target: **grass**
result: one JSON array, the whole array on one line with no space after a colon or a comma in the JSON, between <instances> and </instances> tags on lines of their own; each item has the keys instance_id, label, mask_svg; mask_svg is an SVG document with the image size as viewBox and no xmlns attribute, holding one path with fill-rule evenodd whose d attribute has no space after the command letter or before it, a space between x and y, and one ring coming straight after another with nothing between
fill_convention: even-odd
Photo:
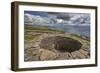
<instances>
[{"instance_id":1,"label":"grass","mask_svg":"<svg viewBox=\"0 0 100 73\"><path fill-rule=\"evenodd\" d=\"M27 30L32 30L45 31L50 32L48 31L52 32L50 31L55 32L65 32L61 30L51 29L46 26L38 26L34 25L34 26L29 24L25 24L24 28L27 32ZM41 35L42 34L34 34L36 35L30 34L25 34L24 37L25 40L28 41L33 40L37 37Z\"/></svg>"},{"instance_id":2,"label":"grass","mask_svg":"<svg viewBox=\"0 0 100 73\"><path fill-rule=\"evenodd\" d=\"M37 37L41 35L39 34L35 34L37 35L26 35L25 34L24 39L28 41L32 40Z\"/></svg>"},{"instance_id":3,"label":"grass","mask_svg":"<svg viewBox=\"0 0 100 73\"><path fill-rule=\"evenodd\" d=\"M65 33L63 32L65 31L58 29L51 29L47 27L49 26L38 26L34 25L34 26L29 24L25 24L24 29L27 30L35 30L46 31L59 32Z\"/></svg>"},{"instance_id":4,"label":"grass","mask_svg":"<svg viewBox=\"0 0 100 73\"><path fill-rule=\"evenodd\" d=\"M44 26L34 25L34 26L29 24L25 24L24 28L26 31L29 30L35 30L42 31L53 32L57 32L64 33L64 31L59 29L51 29L47 27L49 26ZM31 40L41 35L39 34L35 34L37 35L25 35L25 40ZM76 36L77 37L85 40L90 41L90 38L85 36L82 36L78 34L71 34L72 36Z\"/></svg>"}]
</instances>

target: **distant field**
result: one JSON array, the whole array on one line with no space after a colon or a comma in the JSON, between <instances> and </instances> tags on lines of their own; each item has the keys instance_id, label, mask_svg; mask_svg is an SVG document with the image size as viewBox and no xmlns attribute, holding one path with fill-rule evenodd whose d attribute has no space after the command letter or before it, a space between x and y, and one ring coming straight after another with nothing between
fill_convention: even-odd
<instances>
[{"instance_id":1,"label":"distant field","mask_svg":"<svg viewBox=\"0 0 100 73\"><path fill-rule=\"evenodd\" d=\"M34 26L29 24L25 24L24 28L26 32L27 31L36 31L43 32L41 31L50 32L58 32L63 33L65 31L61 30L51 29L46 26L38 26L34 25ZM31 35L27 34L24 34L24 38L26 41L30 41L35 39L37 37L41 35L42 34L29 34Z\"/></svg>"},{"instance_id":2,"label":"distant field","mask_svg":"<svg viewBox=\"0 0 100 73\"><path fill-rule=\"evenodd\" d=\"M26 32L30 31L34 31L38 32L36 31L40 32L44 31L43 32L50 32L48 33L53 32L57 32L64 33L64 31L59 29L51 29L46 26L42 26L36 25L25 24L24 28ZM30 34L25 34L24 37L24 39L28 41L32 40L37 37L40 36L41 36L42 33L40 34L32 34L28 35ZM85 40L90 41L90 38L85 36L82 36L78 34L71 34L72 36L76 36L77 37Z\"/></svg>"},{"instance_id":3,"label":"distant field","mask_svg":"<svg viewBox=\"0 0 100 73\"><path fill-rule=\"evenodd\" d=\"M25 30L36 30L47 31L60 32L64 33L63 32L65 31L58 29L51 29L46 26L38 26L34 25L34 26L29 24L25 24L24 27Z\"/></svg>"}]
</instances>

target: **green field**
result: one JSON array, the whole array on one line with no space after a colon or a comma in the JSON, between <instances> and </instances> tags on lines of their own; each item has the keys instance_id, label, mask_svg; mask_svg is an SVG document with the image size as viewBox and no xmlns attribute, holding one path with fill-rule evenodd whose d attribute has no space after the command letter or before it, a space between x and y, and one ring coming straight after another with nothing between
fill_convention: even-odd
<instances>
[{"instance_id":1,"label":"green field","mask_svg":"<svg viewBox=\"0 0 100 73\"><path fill-rule=\"evenodd\" d=\"M42 31L49 32L57 32L64 33L64 31L62 30L55 29L51 29L46 26L38 26L34 25L34 26L29 24L25 24L24 29L26 32L24 35L24 39L27 41L35 40L33 39L41 35L43 33L39 34L26 34L29 33L31 31L35 31L44 32ZM29 32L28 33L28 31L29 31Z\"/></svg>"},{"instance_id":2,"label":"green field","mask_svg":"<svg viewBox=\"0 0 100 73\"><path fill-rule=\"evenodd\" d=\"M28 41L32 40L37 37L41 35L39 34L35 34L37 35L24 35L24 39Z\"/></svg>"},{"instance_id":3,"label":"green field","mask_svg":"<svg viewBox=\"0 0 100 73\"><path fill-rule=\"evenodd\" d=\"M64 33L64 31L59 29L51 29L46 26L42 26L36 25L25 24L24 26L24 30L27 32L30 31L28 32L33 31L46 32L50 33L51 32L57 32ZM28 41L32 40L37 37L41 35L43 33L39 34L30 34L32 35L26 34L24 35L24 39ZM90 41L90 38L85 36L82 36L78 34L71 34L72 36L76 36L77 37L85 40Z\"/></svg>"},{"instance_id":4,"label":"green field","mask_svg":"<svg viewBox=\"0 0 100 73\"><path fill-rule=\"evenodd\" d=\"M25 24L24 29L27 30L35 30L46 31L59 32L65 33L63 32L65 31L58 29L51 29L46 26L40 26L34 25L34 26L29 24Z\"/></svg>"}]
</instances>

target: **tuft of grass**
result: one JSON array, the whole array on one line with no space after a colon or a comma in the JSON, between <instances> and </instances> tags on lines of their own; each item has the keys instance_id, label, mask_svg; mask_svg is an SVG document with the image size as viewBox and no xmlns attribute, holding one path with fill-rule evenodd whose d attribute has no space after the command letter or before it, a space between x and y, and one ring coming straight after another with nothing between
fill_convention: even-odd
<instances>
[{"instance_id":1,"label":"tuft of grass","mask_svg":"<svg viewBox=\"0 0 100 73\"><path fill-rule=\"evenodd\" d=\"M24 39L28 41L33 40L35 40L33 39L37 37L41 35L39 34L35 34L37 35L24 35Z\"/></svg>"}]
</instances>

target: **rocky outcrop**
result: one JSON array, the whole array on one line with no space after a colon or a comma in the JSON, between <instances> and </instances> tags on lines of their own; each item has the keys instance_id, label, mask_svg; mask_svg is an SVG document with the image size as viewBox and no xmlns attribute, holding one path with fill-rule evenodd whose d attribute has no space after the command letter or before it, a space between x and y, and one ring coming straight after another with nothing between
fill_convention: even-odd
<instances>
[{"instance_id":1,"label":"rocky outcrop","mask_svg":"<svg viewBox=\"0 0 100 73\"><path fill-rule=\"evenodd\" d=\"M41 33L41 35L35 39L30 41L25 41L25 47L24 45L25 49L24 60L27 61L37 61L52 60L63 60L67 59L65 60L74 59L83 59L90 58L90 42L87 40L80 38L76 36L70 35L69 33L61 34L55 33L57 34L53 33Z\"/></svg>"}]
</instances>

